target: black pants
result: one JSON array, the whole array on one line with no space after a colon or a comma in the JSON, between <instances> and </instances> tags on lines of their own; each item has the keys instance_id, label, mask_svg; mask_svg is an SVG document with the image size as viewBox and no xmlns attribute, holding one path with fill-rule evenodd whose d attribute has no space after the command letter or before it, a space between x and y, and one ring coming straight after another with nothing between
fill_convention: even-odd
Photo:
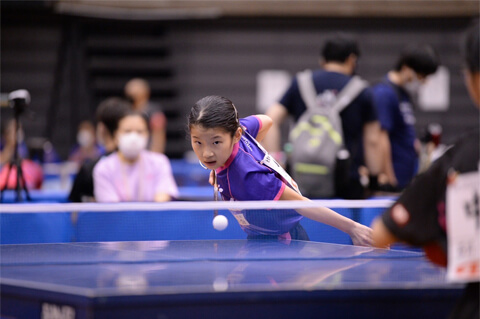
<instances>
[{"instance_id":1,"label":"black pants","mask_svg":"<svg viewBox=\"0 0 480 319\"><path fill-rule=\"evenodd\" d=\"M289 232L292 239L295 240L299 240L308 241L310 240L307 233L300 223L296 223L298 224L292 228ZM278 238L278 236L270 235L249 235L248 234L247 239L274 239Z\"/></svg>"},{"instance_id":2,"label":"black pants","mask_svg":"<svg viewBox=\"0 0 480 319\"><path fill-rule=\"evenodd\" d=\"M449 319L476 319L480 318L479 303L480 305L480 284L478 281L473 283L468 283L462 295L451 314L450 313Z\"/></svg>"},{"instance_id":3,"label":"black pants","mask_svg":"<svg viewBox=\"0 0 480 319\"><path fill-rule=\"evenodd\" d=\"M339 197L345 199L364 199L367 197L365 188L363 187L358 179L350 179L347 185L342 185L342 187L337 187L336 190L336 197Z\"/></svg>"}]
</instances>

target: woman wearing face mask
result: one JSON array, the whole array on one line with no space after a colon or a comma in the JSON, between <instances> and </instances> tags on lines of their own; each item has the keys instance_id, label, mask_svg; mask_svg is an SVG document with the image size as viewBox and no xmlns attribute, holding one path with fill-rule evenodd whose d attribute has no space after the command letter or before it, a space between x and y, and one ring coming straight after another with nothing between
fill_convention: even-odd
<instances>
[{"instance_id":1,"label":"woman wearing face mask","mask_svg":"<svg viewBox=\"0 0 480 319\"><path fill-rule=\"evenodd\" d=\"M168 201L178 196L178 191L168 158L164 155L146 150L149 134L147 121L143 114L131 111L119 121L117 130L114 135L118 150L110 155L104 158L95 166L93 174L94 182L94 194L97 202L116 202L133 201L137 202Z\"/></svg>"}]
</instances>

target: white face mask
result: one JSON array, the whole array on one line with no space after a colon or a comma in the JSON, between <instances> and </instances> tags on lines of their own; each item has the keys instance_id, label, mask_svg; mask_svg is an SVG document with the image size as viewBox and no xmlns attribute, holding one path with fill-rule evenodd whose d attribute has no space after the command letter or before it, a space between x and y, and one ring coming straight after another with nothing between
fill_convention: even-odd
<instances>
[{"instance_id":1,"label":"white face mask","mask_svg":"<svg viewBox=\"0 0 480 319\"><path fill-rule=\"evenodd\" d=\"M140 154L142 150L146 149L147 143L148 142L147 137L141 135L135 132L130 132L132 133L128 133L122 134L119 138L119 142L118 147L120 152L122 153L124 157L131 160L136 158Z\"/></svg>"},{"instance_id":2,"label":"white face mask","mask_svg":"<svg viewBox=\"0 0 480 319\"><path fill-rule=\"evenodd\" d=\"M94 142L94 137L92 133L86 130L80 130L77 135L77 140L78 144L82 147L87 147L91 146Z\"/></svg>"}]
</instances>

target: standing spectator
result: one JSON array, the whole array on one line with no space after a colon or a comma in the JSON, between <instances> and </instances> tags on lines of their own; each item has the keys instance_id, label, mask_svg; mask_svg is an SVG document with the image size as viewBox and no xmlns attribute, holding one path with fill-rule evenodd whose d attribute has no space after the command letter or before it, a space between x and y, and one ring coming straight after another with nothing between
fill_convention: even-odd
<instances>
[{"instance_id":1,"label":"standing spectator","mask_svg":"<svg viewBox=\"0 0 480 319\"><path fill-rule=\"evenodd\" d=\"M122 99L116 97L112 97L101 102L96 111L96 119L97 123L96 130L96 134L99 144L103 145L105 151L105 155L109 155L116 150L116 146L114 139L114 133L117 129L119 120L125 116L130 111L131 107L130 103ZM94 197L93 169L101 158L99 155L96 159L83 163L76 176L68 199L72 202L93 201Z\"/></svg>"},{"instance_id":2,"label":"standing spectator","mask_svg":"<svg viewBox=\"0 0 480 319\"><path fill-rule=\"evenodd\" d=\"M102 148L97 144L96 139L95 129L93 123L89 121L83 121L78 125L77 140L77 144L70 154L68 160L76 163L80 165L84 162L96 159L101 156L104 152L103 148Z\"/></svg>"},{"instance_id":3,"label":"standing spectator","mask_svg":"<svg viewBox=\"0 0 480 319\"><path fill-rule=\"evenodd\" d=\"M370 89L364 89L340 114L342 123L344 144L349 153L352 160L349 170L348 184L342 189L338 190L336 196L351 199L364 197L364 188L360 182L358 168L366 162L372 174L376 174L379 169L378 146L377 139L380 129ZM313 80L315 89L317 93L317 98L321 98L323 93L338 94L350 80L355 71L360 52L356 41L345 35L339 35L326 41L321 52L322 60L320 69L313 71ZM289 114L297 121L306 110L306 105L301 96L297 79L295 78L279 102L270 107L266 113L273 121L273 127L266 137L264 142L267 150L275 156L280 150L280 131L279 126Z\"/></svg>"},{"instance_id":4,"label":"standing spectator","mask_svg":"<svg viewBox=\"0 0 480 319\"><path fill-rule=\"evenodd\" d=\"M394 69L388 72L383 81L372 88L381 128L381 142L384 162L380 171L385 175L388 188L394 191L400 191L407 185L417 172L418 166L418 144L414 127L415 119L413 108L412 96L416 95L421 84L425 82L428 76L436 72L439 64L437 56L432 47L425 45L420 46L409 46L402 53L397 61Z\"/></svg>"},{"instance_id":5,"label":"standing spectator","mask_svg":"<svg viewBox=\"0 0 480 319\"><path fill-rule=\"evenodd\" d=\"M155 152L164 153L166 145L166 130L167 120L159 105L150 101L150 97L151 91L149 83L146 80L138 78L134 78L127 82L125 86L125 94L128 99L131 100L134 110L140 112L144 112L148 118L149 129L151 133L151 138L149 144L149 150Z\"/></svg>"},{"instance_id":6,"label":"standing spectator","mask_svg":"<svg viewBox=\"0 0 480 319\"><path fill-rule=\"evenodd\" d=\"M428 258L435 263L445 266L447 265L447 250L448 232L446 220L448 214L464 214L464 209L446 211L446 202L447 184L460 174L478 171L478 165L480 158L480 133L478 125L475 129L461 137L456 143L429 167L427 171L417 176L405 190L395 204L373 222L373 237L375 246L384 247L395 242L405 242L415 246L423 247ZM480 107L480 75L479 71L480 49L480 41L479 26L475 25L467 34L465 45L465 83L471 98L479 109ZM464 294L449 317L451 319L479 319L480 287L478 281L468 283L465 289Z\"/></svg>"},{"instance_id":7,"label":"standing spectator","mask_svg":"<svg viewBox=\"0 0 480 319\"><path fill-rule=\"evenodd\" d=\"M126 201L149 202L153 201L162 202L171 200L178 196L178 190L172 172L169 160L164 154L157 153L146 150L149 132L147 120L143 113L132 111L119 121L114 137L119 150L101 160L94 168L94 192L97 202L122 202Z\"/></svg>"}]
</instances>

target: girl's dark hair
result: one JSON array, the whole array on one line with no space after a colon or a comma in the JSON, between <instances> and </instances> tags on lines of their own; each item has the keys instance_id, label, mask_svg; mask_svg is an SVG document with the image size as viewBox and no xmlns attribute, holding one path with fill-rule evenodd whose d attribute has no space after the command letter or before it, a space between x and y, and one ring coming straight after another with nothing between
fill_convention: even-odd
<instances>
[{"instance_id":1,"label":"girl's dark hair","mask_svg":"<svg viewBox=\"0 0 480 319\"><path fill-rule=\"evenodd\" d=\"M132 107L130 103L123 99L116 97L111 97L101 102L96 111L96 121L104 124L111 136L113 136L115 132L118 128L118 121L126 115Z\"/></svg>"},{"instance_id":2,"label":"girl's dark hair","mask_svg":"<svg viewBox=\"0 0 480 319\"><path fill-rule=\"evenodd\" d=\"M412 69L417 73L426 76L435 73L439 65L439 59L434 49L429 45L410 45L404 49L399 57L395 66L395 71L401 71L402 66L406 66Z\"/></svg>"},{"instance_id":3,"label":"girl's dark hair","mask_svg":"<svg viewBox=\"0 0 480 319\"><path fill-rule=\"evenodd\" d=\"M148 115L144 112L133 110L127 110L129 111L125 112L121 118L119 118L118 123L125 118L131 116L137 116L143 119L147 128L148 133L150 133L150 129ZM118 130L118 127L117 128Z\"/></svg>"},{"instance_id":4,"label":"girl's dark hair","mask_svg":"<svg viewBox=\"0 0 480 319\"><path fill-rule=\"evenodd\" d=\"M211 128L221 128L227 132L233 137L238 128L241 127L240 124L237 111L232 101L224 97L218 96L207 96L196 102L196 103L192 108L188 117L188 129L189 131L193 125L198 125L208 129Z\"/></svg>"}]
</instances>

